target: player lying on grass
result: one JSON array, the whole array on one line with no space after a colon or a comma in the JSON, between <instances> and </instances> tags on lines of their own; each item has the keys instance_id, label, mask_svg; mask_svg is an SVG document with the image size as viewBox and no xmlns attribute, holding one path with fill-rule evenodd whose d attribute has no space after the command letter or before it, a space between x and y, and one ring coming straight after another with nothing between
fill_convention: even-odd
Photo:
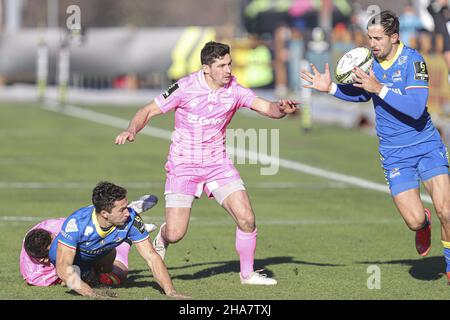
<instances>
[{"instance_id":1,"label":"player lying on grass","mask_svg":"<svg viewBox=\"0 0 450 320\"><path fill-rule=\"evenodd\" d=\"M176 292L164 263L151 245L148 232L140 216L131 208L127 207L128 203L126 196L127 191L123 188L107 182L101 182L94 188L92 198L93 205L82 208L76 211L65 220L61 227L61 231L51 243L47 260L56 267L56 273L60 280L82 296L97 297L103 297L100 293L95 291L85 280L92 278L92 269L99 273L107 274L117 270L119 259L124 262L122 249L130 249L126 247L117 248L126 241L130 240L134 243L139 253L146 261L154 275L155 279L169 297L186 297ZM116 262L116 254L119 250L118 257Z\"/></svg>"},{"instance_id":2,"label":"player lying on grass","mask_svg":"<svg viewBox=\"0 0 450 320\"><path fill-rule=\"evenodd\" d=\"M28 231L23 242L20 257L20 271L27 284L35 286L49 286L61 283L61 279L57 275L55 266L50 263L48 255L51 244L61 230L63 224L66 218L55 218L51 219L47 219L41 222ZM128 272L128 255L131 245L130 241L126 241L116 248L116 257L114 261L114 270L110 273L103 273L99 274L98 281L103 284L108 285L116 285L120 284L126 279ZM148 210L155 206L158 200L156 196L152 195L146 195L127 205L139 214ZM157 226L153 224L146 224L147 231L150 232L156 230Z\"/></svg>"}]
</instances>

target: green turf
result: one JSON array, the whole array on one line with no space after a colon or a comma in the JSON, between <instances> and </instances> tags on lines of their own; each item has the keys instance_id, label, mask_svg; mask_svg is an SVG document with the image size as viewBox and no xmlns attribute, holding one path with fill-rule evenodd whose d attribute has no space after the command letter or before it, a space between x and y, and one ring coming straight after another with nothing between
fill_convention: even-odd
<instances>
[{"instance_id":1,"label":"green turf","mask_svg":"<svg viewBox=\"0 0 450 320\"><path fill-rule=\"evenodd\" d=\"M194 204L190 228L185 238L179 243L170 247L166 259L169 270L179 291L190 294L196 299L447 299L449 289L444 275L445 267L439 237L437 217L432 250L427 258L419 258L414 249L414 234L409 232L396 211L388 194L362 189L282 168L273 176L260 175L260 165L237 165L247 184L259 229L255 268L264 268L280 282L275 288L240 286L238 277L239 263L234 247L235 229L231 219L214 201L203 198ZM100 180L109 180L129 188L129 199L152 192L162 199L159 205L143 216L145 221L160 224L164 216L163 186L165 174L163 167L170 142L140 134L134 143L118 147L112 143L120 129L44 110L35 104L14 104L0 103L0 129L2 140L0 151L0 200L2 204L2 216L45 218L67 216L76 209L89 203L91 188ZM277 121L237 114L232 123L231 128L280 129L280 157L381 183L385 180L378 161L377 138L358 131L329 126L315 126L311 134L305 134L299 130L299 117ZM41 288L26 286L20 277L18 259L23 236L37 221L7 221L1 219L2 251L0 258L0 299L82 299L62 287ZM128 282L116 291L121 299L167 299L159 291L153 277L136 251L132 250L130 256L130 276ZM97 107L85 108L127 119L131 118L137 108ZM381 271L381 289L369 290L367 267L377 265ZM1 184L18 182L61 183L66 187L24 188L16 184L8 188ZM171 130L173 115L156 117L151 125ZM297 183L295 188L262 188L267 183ZM149 188L141 187L135 183L148 183Z\"/></svg>"}]
</instances>

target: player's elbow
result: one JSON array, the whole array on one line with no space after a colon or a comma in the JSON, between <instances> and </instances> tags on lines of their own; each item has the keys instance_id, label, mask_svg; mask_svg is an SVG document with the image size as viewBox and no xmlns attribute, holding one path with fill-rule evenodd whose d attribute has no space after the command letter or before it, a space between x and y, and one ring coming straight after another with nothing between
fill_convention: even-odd
<instances>
[{"instance_id":1,"label":"player's elbow","mask_svg":"<svg viewBox=\"0 0 450 320\"><path fill-rule=\"evenodd\" d=\"M422 116L424 112L425 108L419 110L418 111L413 113L411 116L414 120L419 120Z\"/></svg>"},{"instance_id":2,"label":"player's elbow","mask_svg":"<svg viewBox=\"0 0 450 320\"><path fill-rule=\"evenodd\" d=\"M414 106L412 106L413 108L412 107L413 113L412 111L411 117L415 120L416 120L420 119L423 115L425 111L426 107L426 103L424 102L416 102L418 103Z\"/></svg>"},{"instance_id":3,"label":"player's elbow","mask_svg":"<svg viewBox=\"0 0 450 320\"><path fill-rule=\"evenodd\" d=\"M359 101L357 102L369 102L367 101L371 100L371 96L369 95L361 95L358 99Z\"/></svg>"}]
</instances>

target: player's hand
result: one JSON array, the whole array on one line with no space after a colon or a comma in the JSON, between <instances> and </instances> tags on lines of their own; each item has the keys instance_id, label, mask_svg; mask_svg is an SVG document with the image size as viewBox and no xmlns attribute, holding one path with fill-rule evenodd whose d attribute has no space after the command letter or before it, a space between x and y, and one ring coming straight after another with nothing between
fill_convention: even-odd
<instances>
[{"instance_id":1,"label":"player's hand","mask_svg":"<svg viewBox=\"0 0 450 320\"><path fill-rule=\"evenodd\" d=\"M167 296L171 298L178 299L192 299L192 297L187 295L182 294L175 291L170 291L166 293Z\"/></svg>"},{"instance_id":2,"label":"player's hand","mask_svg":"<svg viewBox=\"0 0 450 320\"><path fill-rule=\"evenodd\" d=\"M366 73L358 67L356 66L355 65L353 70L356 76L355 82L353 86L364 89L366 91L370 93L372 93L379 94L383 86L377 79L372 70L371 69L369 74Z\"/></svg>"},{"instance_id":3,"label":"player's hand","mask_svg":"<svg viewBox=\"0 0 450 320\"><path fill-rule=\"evenodd\" d=\"M296 112L298 109L297 105L301 104L297 101L286 99L282 99L277 102L278 106L280 112L286 114L290 114Z\"/></svg>"},{"instance_id":4,"label":"player's hand","mask_svg":"<svg viewBox=\"0 0 450 320\"><path fill-rule=\"evenodd\" d=\"M315 66L312 62L310 65L314 74L312 74L304 68L300 75L302 79L310 83L309 85L304 85L303 88L309 88L317 90L323 92L329 92L331 88L332 81L328 63L325 64L325 71L322 75Z\"/></svg>"},{"instance_id":5,"label":"player's hand","mask_svg":"<svg viewBox=\"0 0 450 320\"><path fill-rule=\"evenodd\" d=\"M132 132L128 131L124 131L118 135L115 140L115 144L122 145L126 143L128 141L133 142L135 139L136 134Z\"/></svg>"}]
</instances>

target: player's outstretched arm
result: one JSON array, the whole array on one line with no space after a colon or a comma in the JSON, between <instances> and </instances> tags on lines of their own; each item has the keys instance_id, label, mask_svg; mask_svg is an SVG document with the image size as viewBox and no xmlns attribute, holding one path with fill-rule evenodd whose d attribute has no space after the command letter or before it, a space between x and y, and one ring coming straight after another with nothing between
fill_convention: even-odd
<instances>
[{"instance_id":1,"label":"player's outstretched arm","mask_svg":"<svg viewBox=\"0 0 450 320\"><path fill-rule=\"evenodd\" d=\"M282 118L288 114L295 112L300 102L292 100L287 99L283 99L276 102L272 102L262 98L256 97L252 103L251 108L260 114L274 119L278 119Z\"/></svg>"},{"instance_id":2,"label":"player's outstretched arm","mask_svg":"<svg viewBox=\"0 0 450 320\"><path fill-rule=\"evenodd\" d=\"M326 63L325 68L325 72L322 74L319 72L315 65L311 63L310 65L313 73L311 73L305 69L302 70L300 75L302 79L309 83L309 84L304 85L305 88L309 88L317 90L321 92L330 92L332 83L331 76L328 63Z\"/></svg>"},{"instance_id":3,"label":"player's outstretched arm","mask_svg":"<svg viewBox=\"0 0 450 320\"><path fill-rule=\"evenodd\" d=\"M140 242L134 243L137 250L147 263L156 280L167 296L174 298L186 299L192 297L178 293L175 288L173 284L164 261L162 259L154 249L149 239Z\"/></svg>"},{"instance_id":4,"label":"player's outstretched arm","mask_svg":"<svg viewBox=\"0 0 450 320\"><path fill-rule=\"evenodd\" d=\"M127 129L118 135L115 140L115 144L121 145L126 143L128 141L133 142L135 139L136 134L145 127L151 118L162 113L162 112L158 105L153 101L145 106L139 109L132 119Z\"/></svg>"},{"instance_id":5,"label":"player's outstretched arm","mask_svg":"<svg viewBox=\"0 0 450 320\"><path fill-rule=\"evenodd\" d=\"M357 88L351 84L337 85L332 82L328 62L325 66L325 71L322 75L312 63L311 66L313 74L306 70L301 71L301 78L311 84L303 86L307 88L315 89L321 92L327 92L333 95L333 96L342 100L353 102L365 102L370 100L372 96L368 92L361 88Z\"/></svg>"}]
</instances>

